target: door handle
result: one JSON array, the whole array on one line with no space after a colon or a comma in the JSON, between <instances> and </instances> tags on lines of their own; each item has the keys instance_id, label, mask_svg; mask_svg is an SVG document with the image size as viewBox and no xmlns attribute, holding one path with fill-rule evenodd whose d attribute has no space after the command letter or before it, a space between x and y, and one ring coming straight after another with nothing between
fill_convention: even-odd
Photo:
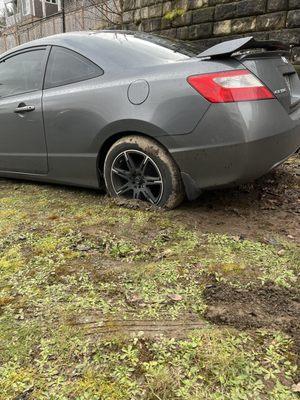
<instances>
[{"instance_id":1,"label":"door handle","mask_svg":"<svg viewBox=\"0 0 300 400\"><path fill-rule=\"evenodd\" d=\"M20 104L15 110L14 112L17 113L30 112L35 110L35 106L29 105L28 106L23 104Z\"/></svg>"}]
</instances>

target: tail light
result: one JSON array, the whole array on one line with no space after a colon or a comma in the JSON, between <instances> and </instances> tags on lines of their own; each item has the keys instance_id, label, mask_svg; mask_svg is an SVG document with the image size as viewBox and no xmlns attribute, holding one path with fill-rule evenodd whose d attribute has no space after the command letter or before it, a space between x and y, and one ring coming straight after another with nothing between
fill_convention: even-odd
<instances>
[{"instance_id":1,"label":"tail light","mask_svg":"<svg viewBox=\"0 0 300 400\"><path fill-rule=\"evenodd\" d=\"M236 70L234 71L229 71L191 76L187 79L189 84L210 102L217 103L245 101L269 99L275 98L274 97L273 93L257 78L247 70Z\"/></svg>"}]
</instances>

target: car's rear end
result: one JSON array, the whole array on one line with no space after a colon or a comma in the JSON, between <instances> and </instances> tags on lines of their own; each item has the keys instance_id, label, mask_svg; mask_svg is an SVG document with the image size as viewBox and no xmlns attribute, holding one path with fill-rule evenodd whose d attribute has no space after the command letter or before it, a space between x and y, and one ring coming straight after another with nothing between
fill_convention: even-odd
<instances>
[{"instance_id":1,"label":"car's rear end","mask_svg":"<svg viewBox=\"0 0 300 400\"><path fill-rule=\"evenodd\" d=\"M254 54L240 57L240 62L266 86L275 97L273 115L269 116L273 122L273 126L268 131L266 130L261 142L253 149L258 156L262 156L257 160L262 169L262 174L265 168L271 169L279 164L296 151L300 144L300 81L295 69L288 60L288 55L280 55L283 53L275 51ZM281 127L278 132L277 125ZM263 109L263 103L260 104Z\"/></svg>"},{"instance_id":2,"label":"car's rear end","mask_svg":"<svg viewBox=\"0 0 300 400\"><path fill-rule=\"evenodd\" d=\"M245 44L241 52L230 51L215 55L213 50L201 60L201 69L205 70L205 63L236 59L239 63L239 67L230 71L211 73L201 73L187 77L188 84L209 102L210 106L194 131L188 135L166 138L164 143L171 151L182 172L183 178L189 198L196 197L199 189L241 183L261 176L281 163L297 150L300 144L300 80L294 68L288 61L288 54L280 44L257 43L252 41L250 51Z\"/></svg>"}]
</instances>

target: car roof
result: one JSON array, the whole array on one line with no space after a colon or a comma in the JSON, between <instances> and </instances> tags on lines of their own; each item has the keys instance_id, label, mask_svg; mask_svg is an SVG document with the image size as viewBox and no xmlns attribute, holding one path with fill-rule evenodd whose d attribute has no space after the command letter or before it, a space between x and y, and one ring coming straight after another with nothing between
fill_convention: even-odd
<instances>
[{"instance_id":1,"label":"car roof","mask_svg":"<svg viewBox=\"0 0 300 400\"><path fill-rule=\"evenodd\" d=\"M8 50L0 55L2 57L9 53L36 46L55 45L65 46L67 47L70 43L79 39L89 39L96 35L97 35L97 38L104 41L108 35L120 38L121 37L125 38L128 36L132 36L137 37L142 39L146 39L152 37L158 37L160 36L149 33L137 31L123 30L91 30L87 31L77 31L57 34L48 36L33 40L12 48Z\"/></svg>"},{"instance_id":2,"label":"car roof","mask_svg":"<svg viewBox=\"0 0 300 400\"><path fill-rule=\"evenodd\" d=\"M150 36L152 34L146 34L142 32L126 30L90 30L88 31L75 31L51 35L33 40L22 44L12 48L7 51L8 52L12 51L12 50L25 48L29 46L49 45L53 45L59 42L64 42L62 41L68 42L68 40L80 37L90 37L96 34L101 37L101 34L108 34L106 33L122 35L124 36L127 35L135 35L142 36L146 35Z\"/></svg>"},{"instance_id":3,"label":"car roof","mask_svg":"<svg viewBox=\"0 0 300 400\"><path fill-rule=\"evenodd\" d=\"M63 33L41 38L30 42L25 43L6 52L0 55L0 59L18 51L33 47L51 45L55 45L68 48L81 54L90 59L104 69L113 65L117 69L138 67L142 67L170 62L179 61L189 58L186 54L179 52L175 42L172 50L173 43L169 44L169 39L143 32L118 30L102 30L100 31L84 31Z\"/></svg>"},{"instance_id":4,"label":"car roof","mask_svg":"<svg viewBox=\"0 0 300 400\"><path fill-rule=\"evenodd\" d=\"M68 39L69 38L76 36L87 36L88 32L71 32L69 33L64 33L52 35L27 42L9 49L5 52L0 55L2 59L2 57L14 52L30 47L39 46L50 45L55 44L59 41L60 42Z\"/></svg>"}]
</instances>

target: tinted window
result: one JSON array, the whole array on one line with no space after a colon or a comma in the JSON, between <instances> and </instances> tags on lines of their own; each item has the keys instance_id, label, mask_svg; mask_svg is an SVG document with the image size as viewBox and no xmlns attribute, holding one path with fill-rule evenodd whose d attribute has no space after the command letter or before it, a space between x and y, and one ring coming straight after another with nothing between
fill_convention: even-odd
<instances>
[{"instance_id":1,"label":"tinted window","mask_svg":"<svg viewBox=\"0 0 300 400\"><path fill-rule=\"evenodd\" d=\"M0 96L3 97L38 90L42 88L43 75L44 71L43 62L44 62L45 50L35 50L13 56L0 62Z\"/></svg>"},{"instance_id":2,"label":"tinted window","mask_svg":"<svg viewBox=\"0 0 300 400\"><path fill-rule=\"evenodd\" d=\"M102 75L103 72L101 68L96 65L89 60L79 54L67 49L59 47L53 47L50 54L47 67L45 82L45 89L73 83Z\"/></svg>"}]
</instances>

